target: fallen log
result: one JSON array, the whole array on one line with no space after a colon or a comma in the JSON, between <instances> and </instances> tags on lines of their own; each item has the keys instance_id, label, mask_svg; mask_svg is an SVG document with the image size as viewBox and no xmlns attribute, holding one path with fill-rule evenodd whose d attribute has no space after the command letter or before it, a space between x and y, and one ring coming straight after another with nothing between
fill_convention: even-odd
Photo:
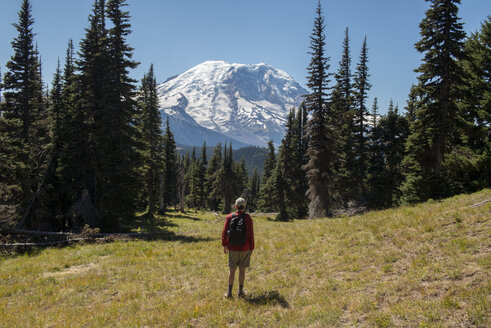
<instances>
[{"instance_id":1,"label":"fallen log","mask_svg":"<svg viewBox=\"0 0 491 328\"><path fill-rule=\"evenodd\" d=\"M15 234L21 234L37 236L80 236L80 233L62 232L38 231L34 230L16 229L11 229L7 231ZM160 234L152 233L97 233L92 235L94 237L109 237L113 236L120 237L147 237L154 236Z\"/></svg>"}]
</instances>

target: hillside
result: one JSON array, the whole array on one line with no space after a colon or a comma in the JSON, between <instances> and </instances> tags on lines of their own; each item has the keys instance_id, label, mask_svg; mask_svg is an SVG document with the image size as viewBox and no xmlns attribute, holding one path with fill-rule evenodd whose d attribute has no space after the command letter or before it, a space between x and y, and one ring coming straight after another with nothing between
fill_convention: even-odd
<instances>
[{"instance_id":1,"label":"hillside","mask_svg":"<svg viewBox=\"0 0 491 328\"><path fill-rule=\"evenodd\" d=\"M256 248L246 280L247 299L224 300L228 270L226 256L222 253L219 237L223 223L222 216L209 213L171 214L153 223L140 221L139 231L169 231L165 240L117 242L102 244L91 244L41 250L26 254L3 256L0 260L0 327L255 327L490 327L491 263L491 201L491 190L487 189L474 194L458 196L439 202L432 201L415 206L368 213L348 218L301 220L285 223L275 222L264 216L254 216L256 240Z\"/></svg>"}]
</instances>

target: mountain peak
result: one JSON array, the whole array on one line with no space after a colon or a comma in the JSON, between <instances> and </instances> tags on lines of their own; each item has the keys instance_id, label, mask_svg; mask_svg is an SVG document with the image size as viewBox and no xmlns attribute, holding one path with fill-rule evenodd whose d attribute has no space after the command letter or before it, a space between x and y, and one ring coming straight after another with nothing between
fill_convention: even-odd
<instances>
[{"instance_id":1,"label":"mountain peak","mask_svg":"<svg viewBox=\"0 0 491 328\"><path fill-rule=\"evenodd\" d=\"M308 93L285 72L274 68L266 63L254 64L231 63L218 61L206 61L169 80L158 86L159 101L162 112L172 117L173 121L177 120L185 122L189 126L199 126L223 135L228 138L245 144L265 146L268 140L272 139L275 143L279 143L284 133L284 126L289 110L293 107L298 107L304 96Z\"/></svg>"}]
</instances>

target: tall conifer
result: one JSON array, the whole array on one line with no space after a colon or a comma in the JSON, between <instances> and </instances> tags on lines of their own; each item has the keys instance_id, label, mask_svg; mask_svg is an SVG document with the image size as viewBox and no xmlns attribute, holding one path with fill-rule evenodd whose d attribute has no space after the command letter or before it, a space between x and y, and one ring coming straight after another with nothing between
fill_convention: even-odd
<instances>
[{"instance_id":1,"label":"tall conifer","mask_svg":"<svg viewBox=\"0 0 491 328\"><path fill-rule=\"evenodd\" d=\"M139 101L141 109L141 133L142 137L144 172L144 186L143 188L149 215L153 215L157 207L157 203L159 199L161 191L160 184L164 166L164 154L162 133L161 128L162 124L159 110L158 109L158 102L156 86L156 80L154 74L153 63L147 74L145 74L141 84L139 95Z\"/></svg>"},{"instance_id":2,"label":"tall conifer","mask_svg":"<svg viewBox=\"0 0 491 328\"><path fill-rule=\"evenodd\" d=\"M25 207L30 200L33 189L37 184L35 171L40 168L35 166L39 164L35 159L38 150L35 146L37 142L36 137L40 137L35 129L40 117L39 113L42 88L40 73L40 64L38 60L38 54L34 46L34 35L32 26L34 22L31 12L32 8L29 0L23 0L18 15L18 22L13 24L18 33L12 42L12 46L14 53L10 60L6 63L7 70L4 76L4 98L5 102L2 110L6 126L14 127L20 121L20 129L10 130L8 138L18 146L22 143L22 147L17 147L19 161L25 169L19 182L22 190L21 198L16 201Z\"/></svg>"},{"instance_id":3,"label":"tall conifer","mask_svg":"<svg viewBox=\"0 0 491 328\"><path fill-rule=\"evenodd\" d=\"M456 143L456 122L460 119L456 103L459 97L457 86L461 84L462 70L457 61L463 57L462 45L465 35L462 25L459 21L457 6L461 0L427 0L431 4L420 24L421 39L415 44L416 49L425 55L422 64L415 70L418 74L418 94L422 95L417 107L416 118L411 127L411 133L407 144L408 155L405 161L405 182L403 186L403 201L408 202L413 202L431 198L440 198L446 194L446 189L442 175L442 167L446 154Z\"/></svg>"},{"instance_id":4,"label":"tall conifer","mask_svg":"<svg viewBox=\"0 0 491 328\"><path fill-rule=\"evenodd\" d=\"M304 167L305 168L309 186L307 193L310 201L309 206L309 218L313 218L324 217L331 214L332 201L334 189L334 139L333 135L334 131L330 121L330 113L327 101L328 93L329 75L328 71L329 67L328 60L325 55L325 37L324 30L325 28L321 5L319 0L317 7L313 31L311 36L310 47L311 62L308 68L309 73L307 86L313 91L306 97L305 104L311 114L311 119L307 125L308 133L310 138L308 151L309 161Z\"/></svg>"},{"instance_id":5,"label":"tall conifer","mask_svg":"<svg viewBox=\"0 0 491 328\"><path fill-rule=\"evenodd\" d=\"M354 160L354 186L357 186L357 194L355 197L362 200L366 199L366 176L367 160L368 128L366 124L368 120L369 114L366 104L367 94L371 87L371 85L368 81L369 76L368 69L368 50L365 36L363 43L358 64L356 68L356 72L354 78L354 103L355 107L354 124L354 148L356 156Z\"/></svg>"},{"instance_id":6,"label":"tall conifer","mask_svg":"<svg viewBox=\"0 0 491 328\"><path fill-rule=\"evenodd\" d=\"M178 175L178 171L176 151L176 145L172 131L171 132L169 124L169 120L167 117L166 123L166 127L164 137L164 170L162 182L163 184L163 207L160 208L161 212L165 210L165 207L170 206L177 202L178 198L177 191ZM179 171L179 175L183 172Z\"/></svg>"},{"instance_id":7,"label":"tall conifer","mask_svg":"<svg viewBox=\"0 0 491 328\"><path fill-rule=\"evenodd\" d=\"M222 146L219 142L215 148L206 172L206 182L205 186L207 197L207 201L209 209L213 211L218 211L219 203L220 205L221 196L213 193L213 189L214 189L213 185L215 177L215 173L219 170L222 162Z\"/></svg>"}]
</instances>

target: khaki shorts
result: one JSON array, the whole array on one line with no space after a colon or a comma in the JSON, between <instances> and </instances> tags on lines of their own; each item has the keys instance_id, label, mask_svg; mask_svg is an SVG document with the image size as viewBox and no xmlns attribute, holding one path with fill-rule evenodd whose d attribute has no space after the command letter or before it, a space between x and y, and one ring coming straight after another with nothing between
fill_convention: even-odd
<instances>
[{"instance_id":1,"label":"khaki shorts","mask_svg":"<svg viewBox=\"0 0 491 328\"><path fill-rule=\"evenodd\" d=\"M249 267L250 263L251 253L250 251L230 251L229 249L229 267L233 269L237 267L237 266L242 267Z\"/></svg>"}]
</instances>

